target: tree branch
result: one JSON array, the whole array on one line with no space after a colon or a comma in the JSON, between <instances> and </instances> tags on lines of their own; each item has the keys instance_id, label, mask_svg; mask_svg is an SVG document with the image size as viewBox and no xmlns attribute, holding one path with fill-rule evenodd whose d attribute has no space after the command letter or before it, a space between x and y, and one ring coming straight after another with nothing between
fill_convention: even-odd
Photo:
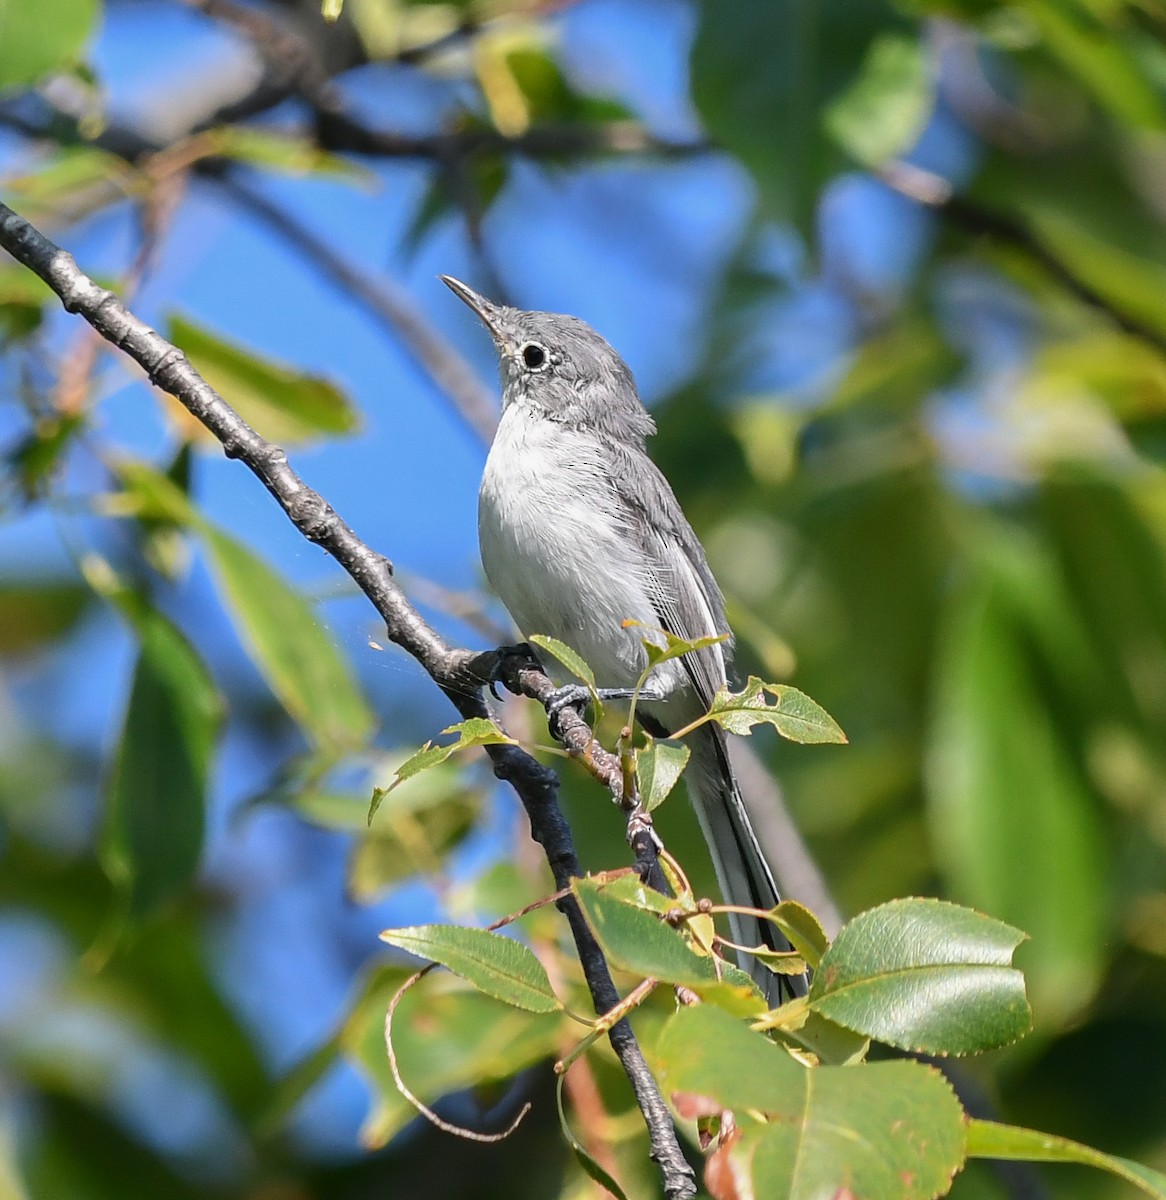
<instances>
[{"instance_id":1,"label":"tree branch","mask_svg":"<svg viewBox=\"0 0 1166 1200\"><path fill-rule=\"evenodd\" d=\"M390 561L366 546L322 497L310 489L290 466L285 451L260 437L198 374L182 352L126 309L115 295L83 275L72 258L4 204L0 203L0 245L48 284L70 312L78 313L106 339L141 365L152 382L178 399L220 441L227 456L241 460L261 481L303 535L326 550L362 589L385 621L388 637L418 660L464 718L488 716L471 652L450 648L409 603L393 579ZM515 745L487 746L496 776L514 787L531 821L532 836L542 844L558 888L565 888L581 871L571 833L557 801L558 776ZM624 1019L611 1029L609 1038L630 1080L649 1131L652 1155L661 1168L669 1200L684 1200L695 1195L694 1174L682 1152L668 1112L629 1023ZM620 1001L601 951L573 898L568 895L558 905L568 920L597 1012L607 1012Z\"/></svg>"}]
</instances>

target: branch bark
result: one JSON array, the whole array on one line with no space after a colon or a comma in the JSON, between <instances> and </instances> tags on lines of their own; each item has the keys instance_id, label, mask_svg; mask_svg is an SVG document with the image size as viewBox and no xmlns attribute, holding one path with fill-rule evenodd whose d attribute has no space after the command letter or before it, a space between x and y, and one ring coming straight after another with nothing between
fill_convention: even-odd
<instances>
[{"instance_id":1,"label":"branch bark","mask_svg":"<svg viewBox=\"0 0 1166 1200\"><path fill-rule=\"evenodd\" d=\"M480 656L448 646L411 605L393 579L391 562L362 542L333 508L292 470L284 450L260 437L200 376L181 351L128 311L115 295L87 278L72 258L6 205L0 202L0 245L49 285L69 312L80 314L104 338L138 363L153 383L176 398L217 437L228 457L239 459L256 475L302 534L328 552L365 593L385 621L389 639L415 657L464 718L489 716L482 694L483 679L473 666ZM558 777L517 746L487 746L495 774L514 788L530 819L532 836L543 846L558 889L582 873L571 833L557 801ZM623 1019L610 1030L609 1039L631 1083L649 1131L652 1157L659 1164L668 1200L686 1200L696 1194L693 1170L684 1157L668 1112L629 1023ZM573 898L568 895L557 905L568 920L597 1013L609 1012L620 1000L603 955Z\"/></svg>"}]
</instances>

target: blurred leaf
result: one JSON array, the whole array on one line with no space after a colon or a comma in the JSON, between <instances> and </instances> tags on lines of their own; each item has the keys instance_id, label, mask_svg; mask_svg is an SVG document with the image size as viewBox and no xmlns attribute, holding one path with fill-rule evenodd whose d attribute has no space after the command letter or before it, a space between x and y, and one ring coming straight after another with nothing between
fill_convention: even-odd
<instances>
[{"instance_id":1,"label":"blurred leaf","mask_svg":"<svg viewBox=\"0 0 1166 1200\"><path fill-rule=\"evenodd\" d=\"M1166 111L1161 94L1161 81L1145 70L1145 57L1137 55L1135 39L1114 28L1114 22L1105 22L1085 4L1067 5L1038 3L1025 6L1026 15L1036 24L1048 49L1117 121L1127 125L1160 128L1166 127Z\"/></svg>"},{"instance_id":2,"label":"blurred leaf","mask_svg":"<svg viewBox=\"0 0 1166 1200\"><path fill-rule=\"evenodd\" d=\"M166 920L151 922L135 932L135 937L122 940L101 975L124 994L131 1008L157 1040L186 1054L212 1080L234 1112L248 1119L256 1114L267 1101L271 1081L268 1070L252 1037L220 992L203 925L203 915L188 903L168 915Z\"/></svg>"},{"instance_id":3,"label":"blurred leaf","mask_svg":"<svg viewBox=\"0 0 1166 1200\"><path fill-rule=\"evenodd\" d=\"M222 715L221 699L197 654L178 629L156 611L143 608L132 618L141 642L103 825L100 856L111 879L127 894L130 914L140 917L152 913L191 885L196 875L202 846L205 795L214 743Z\"/></svg>"},{"instance_id":4,"label":"blurred leaf","mask_svg":"<svg viewBox=\"0 0 1166 1200\"><path fill-rule=\"evenodd\" d=\"M901 155L914 145L927 122L933 102L934 84L927 51L918 39L892 34L880 34L870 44L859 75L847 89L827 106L824 112L825 127L843 148L862 164L877 167Z\"/></svg>"},{"instance_id":5,"label":"blurred leaf","mask_svg":"<svg viewBox=\"0 0 1166 1200\"><path fill-rule=\"evenodd\" d=\"M556 1078L556 1101L561 1133L587 1175L618 1200L627 1200L626 1195L619 1185L603 1168L575 1136L567 1119L563 1103L563 1091L566 1075L565 1070Z\"/></svg>"},{"instance_id":6,"label":"blurred leaf","mask_svg":"<svg viewBox=\"0 0 1166 1200\"><path fill-rule=\"evenodd\" d=\"M42 280L21 264L0 264L0 329L8 337L23 337L40 326L44 304L56 298L54 294Z\"/></svg>"},{"instance_id":7,"label":"blurred leaf","mask_svg":"<svg viewBox=\"0 0 1166 1200\"><path fill-rule=\"evenodd\" d=\"M809 992L810 1007L840 1025L901 1049L938 1054L962 1054L992 1049L1016 1041L1030 1029L1032 1015L1025 997L1023 975L1011 966L1012 952L1025 936L1021 931L965 908L937 900L910 899L893 901L862 914L845 925L823 957Z\"/></svg>"},{"instance_id":8,"label":"blurred leaf","mask_svg":"<svg viewBox=\"0 0 1166 1200\"><path fill-rule=\"evenodd\" d=\"M1040 684L1044 673L1031 659L1025 625L1018 620L1007 591L989 569L976 583L952 592L949 623L941 642L935 716L928 767L928 815L934 845L957 897L1028 930L1034 940L1026 950L1025 966L1036 1009L1043 1021L1061 1021L1084 1006L1098 982L1104 954L1105 838L1096 808L1066 741L1072 734L1054 721L1059 711Z\"/></svg>"},{"instance_id":9,"label":"blurred leaf","mask_svg":"<svg viewBox=\"0 0 1166 1200\"><path fill-rule=\"evenodd\" d=\"M368 184L375 182L375 175L352 160L321 150L312 140L252 126L229 125L217 127L203 135L213 144L215 154L259 167L295 176L319 175L337 178L343 181Z\"/></svg>"},{"instance_id":10,"label":"blurred leaf","mask_svg":"<svg viewBox=\"0 0 1166 1200\"><path fill-rule=\"evenodd\" d=\"M1026 214L1035 237L1078 278L1107 300L1118 310L1146 323L1161 334L1166 334L1166 264L1145 254L1133 252L1104 238L1077 214L1065 207L1039 205L1034 201L1027 206Z\"/></svg>"},{"instance_id":11,"label":"blurred leaf","mask_svg":"<svg viewBox=\"0 0 1166 1200\"><path fill-rule=\"evenodd\" d=\"M402 1077L421 1100L431 1104L450 1092L490 1082L508 1079L521 1070L557 1053L564 1031L560 1014L539 1014L518 1010L470 988L451 977L431 974L403 996L394 1015L393 1038ZM374 1106L362 1129L362 1141L370 1148L380 1147L416 1117L416 1111L397 1090L389 1070L384 1041L384 1023L388 1001L412 972L395 968L378 972L347 1020L339 1038L344 1054L358 1064L374 1088Z\"/></svg>"},{"instance_id":12,"label":"blurred leaf","mask_svg":"<svg viewBox=\"0 0 1166 1200\"><path fill-rule=\"evenodd\" d=\"M518 745L492 721L486 718L470 718L465 721L445 728L443 734L458 733L458 738L454 742L438 745L428 742L397 767L393 779L388 788L375 788L368 814L369 825L386 796L403 783L413 778L422 772L441 765L455 752L471 747L496 744Z\"/></svg>"},{"instance_id":13,"label":"blurred leaf","mask_svg":"<svg viewBox=\"0 0 1166 1200\"><path fill-rule=\"evenodd\" d=\"M87 427L81 415L43 417L37 421L32 432L11 451L9 459L20 481L21 488L26 498L31 500L44 495L62 466L76 438Z\"/></svg>"},{"instance_id":14,"label":"blurred leaf","mask_svg":"<svg viewBox=\"0 0 1166 1200\"><path fill-rule=\"evenodd\" d=\"M70 583L38 583L26 581L0 587L0 654L14 654L27 653L63 636L75 626L92 596L91 591L83 585Z\"/></svg>"},{"instance_id":15,"label":"blurred leaf","mask_svg":"<svg viewBox=\"0 0 1166 1200\"><path fill-rule=\"evenodd\" d=\"M1166 1200L1166 1175L1129 1160L1109 1155L1067 1139L1026 1129L971 1118L967 1124L967 1150L969 1157L1046 1162L1077 1163L1098 1168L1117 1176L1157 1200Z\"/></svg>"},{"instance_id":16,"label":"blurred leaf","mask_svg":"<svg viewBox=\"0 0 1166 1200\"><path fill-rule=\"evenodd\" d=\"M557 63L540 48L526 47L508 53L505 61L516 85L526 102L527 123L584 123L627 119L632 115L627 107L618 101L578 92L572 88Z\"/></svg>"},{"instance_id":17,"label":"blurred leaf","mask_svg":"<svg viewBox=\"0 0 1166 1200\"><path fill-rule=\"evenodd\" d=\"M422 958L441 964L489 995L530 1012L549 1013L561 1008L542 965L529 948L511 938L495 932L462 926L432 924L384 930L380 935L381 940Z\"/></svg>"},{"instance_id":18,"label":"blurred leaf","mask_svg":"<svg viewBox=\"0 0 1166 1200\"><path fill-rule=\"evenodd\" d=\"M804 744L846 743L846 736L830 715L808 696L791 686L766 683L751 675L740 693L731 693L726 685L717 692L708 711L716 722L731 733L748 734L755 725L765 723L773 725L784 738ZM772 696L775 702L771 706L766 696Z\"/></svg>"},{"instance_id":19,"label":"blurred leaf","mask_svg":"<svg viewBox=\"0 0 1166 1200\"><path fill-rule=\"evenodd\" d=\"M144 186L142 178L136 170L114 155L88 145L58 147L40 166L19 175L4 177L5 198L29 221L37 224L76 219L95 209L127 196L139 194ZM9 0L10 8L20 8L20 3Z\"/></svg>"},{"instance_id":20,"label":"blurred leaf","mask_svg":"<svg viewBox=\"0 0 1166 1200\"><path fill-rule=\"evenodd\" d=\"M572 674L594 690L596 683L594 674L590 667L572 648L561 641L548 635L533 634L526 639L547 652Z\"/></svg>"},{"instance_id":21,"label":"blurred leaf","mask_svg":"<svg viewBox=\"0 0 1166 1200\"><path fill-rule=\"evenodd\" d=\"M806 228L821 184L838 162L837 153L822 129L822 108L857 74L873 37L888 25L890 13L876 0L835 0L828 6L803 2L780 4L767 0L738 0L729 7L717 0L701 0L700 21L691 57L692 94L705 126L714 140L741 160L758 183L766 216L781 221L795 220Z\"/></svg>"},{"instance_id":22,"label":"blurred leaf","mask_svg":"<svg viewBox=\"0 0 1166 1200\"><path fill-rule=\"evenodd\" d=\"M317 744L342 750L359 746L366 740L375 722L349 665L317 617L308 601L271 567L241 543L207 524L200 529L215 576L238 624L241 637L271 689L292 718Z\"/></svg>"},{"instance_id":23,"label":"blurred leaf","mask_svg":"<svg viewBox=\"0 0 1166 1200\"><path fill-rule=\"evenodd\" d=\"M715 1197L748 1195L806 1200L847 1195L925 1200L945 1193L964 1158L963 1112L949 1084L937 1070L916 1062L889 1062L851 1066L806 1068L796 1063L784 1049L717 1009L706 1005L681 1009L668 1022L655 1048L665 1086L686 1117L730 1108L736 1114L741 1135L716 1151L706 1170L706 1183ZM734 1167L752 1181L749 1189L739 1189L731 1182ZM759 1110L772 1118L765 1125L748 1118L748 1110Z\"/></svg>"},{"instance_id":24,"label":"blurred leaf","mask_svg":"<svg viewBox=\"0 0 1166 1200\"><path fill-rule=\"evenodd\" d=\"M204 1200L206 1191L187 1179L159 1153L135 1140L118 1122L86 1104L60 1094L44 1093L37 1096L38 1136L31 1140L26 1168L27 1185L34 1200L45 1198L83 1197L87 1200L123 1200L127 1197L165 1197L169 1200Z\"/></svg>"},{"instance_id":25,"label":"blurred leaf","mask_svg":"<svg viewBox=\"0 0 1166 1200\"><path fill-rule=\"evenodd\" d=\"M242 642L271 689L290 716L319 747L328 750L347 750L364 744L374 720L348 662L317 617L311 604L267 563L242 544L210 523L171 479L143 463L130 460L115 466L126 493L118 502L140 520L189 525L201 535L216 582L237 623Z\"/></svg>"},{"instance_id":26,"label":"blurred leaf","mask_svg":"<svg viewBox=\"0 0 1166 1200\"><path fill-rule=\"evenodd\" d=\"M683 743L649 738L646 745L635 752L635 764L640 802L650 813L667 798L684 770L690 756L690 749Z\"/></svg>"},{"instance_id":27,"label":"blurred leaf","mask_svg":"<svg viewBox=\"0 0 1166 1200\"><path fill-rule=\"evenodd\" d=\"M481 807L479 794L460 783L447 793L393 805L391 814L386 815L371 829L365 829L352 852L348 870L349 892L358 903L368 903L380 897L388 886L422 873L440 875L445 868L451 851L462 842L473 828ZM367 825L363 801L360 805L361 826ZM394 799L406 796L394 791Z\"/></svg>"},{"instance_id":28,"label":"blurred leaf","mask_svg":"<svg viewBox=\"0 0 1166 1200\"><path fill-rule=\"evenodd\" d=\"M204 379L261 435L282 445L300 445L322 437L355 433L360 423L356 409L336 384L257 354L244 345L226 339L183 316L172 314L168 322L168 338L187 354ZM184 429L203 440L214 439L199 423L184 422Z\"/></svg>"},{"instance_id":29,"label":"blurred leaf","mask_svg":"<svg viewBox=\"0 0 1166 1200\"><path fill-rule=\"evenodd\" d=\"M37 0L36 4L23 3L19 0L0 0L0 89L31 85L50 72L70 65L78 59L95 26L100 10L97 0Z\"/></svg>"}]
</instances>

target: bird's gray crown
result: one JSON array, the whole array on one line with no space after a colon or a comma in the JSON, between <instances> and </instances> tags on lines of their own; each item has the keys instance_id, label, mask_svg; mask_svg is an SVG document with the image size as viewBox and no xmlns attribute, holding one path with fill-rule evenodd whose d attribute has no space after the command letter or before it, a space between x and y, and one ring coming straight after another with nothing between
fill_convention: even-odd
<instances>
[{"instance_id":1,"label":"bird's gray crown","mask_svg":"<svg viewBox=\"0 0 1166 1200\"><path fill-rule=\"evenodd\" d=\"M491 302L456 279L442 275L442 280L478 315L489 331L500 354L504 409L518 403L537 415L568 425L587 428L622 441L640 444L655 431L654 422L640 401L633 376L621 357L601 335L578 318L563 314L522 310Z\"/></svg>"}]
</instances>

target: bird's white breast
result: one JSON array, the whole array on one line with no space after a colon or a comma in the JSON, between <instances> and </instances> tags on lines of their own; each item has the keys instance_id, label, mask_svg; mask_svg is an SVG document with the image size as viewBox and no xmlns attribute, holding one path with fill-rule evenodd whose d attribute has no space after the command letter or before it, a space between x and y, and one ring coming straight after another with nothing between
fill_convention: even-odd
<instances>
[{"instance_id":1,"label":"bird's white breast","mask_svg":"<svg viewBox=\"0 0 1166 1200\"><path fill-rule=\"evenodd\" d=\"M653 627L657 622L651 602L647 568L640 558L604 469L603 446L590 434L551 421L518 402L507 406L489 454L479 496L479 536L482 562L489 581L524 635L546 633L567 643L591 665L601 686L631 686L645 663L640 631L621 627L628 618Z\"/></svg>"}]
</instances>

